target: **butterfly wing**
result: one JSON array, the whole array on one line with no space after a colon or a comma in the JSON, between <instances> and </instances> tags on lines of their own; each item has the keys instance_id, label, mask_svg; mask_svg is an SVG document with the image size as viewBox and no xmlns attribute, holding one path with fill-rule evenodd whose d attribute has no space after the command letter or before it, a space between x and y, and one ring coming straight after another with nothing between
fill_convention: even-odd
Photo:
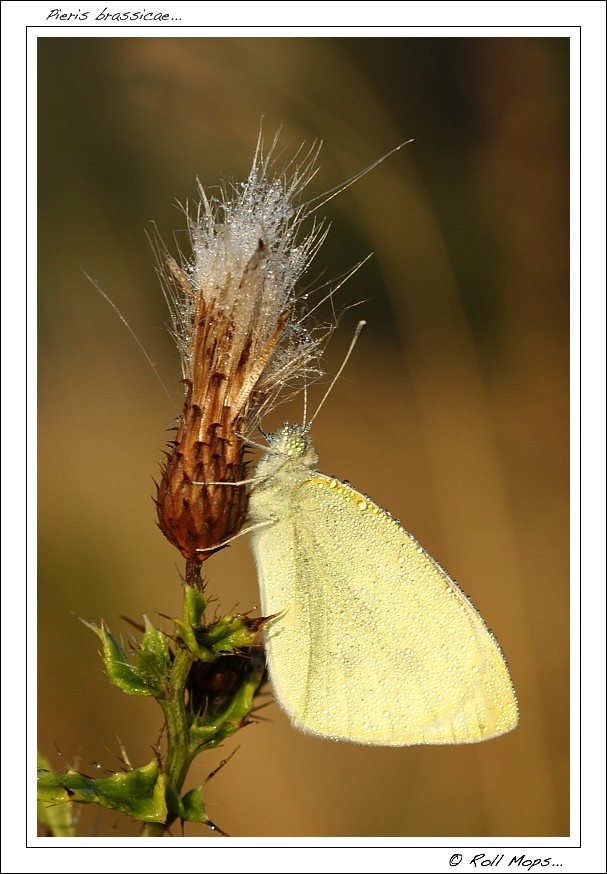
<instances>
[{"instance_id":1,"label":"butterfly wing","mask_svg":"<svg viewBox=\"0 0 607 874\"><path fill-rule=\"evenodd\" d=\"M378 506L346 484L315 473L293 487L272 524L258 530L254 546L259 571L264 615L278 614L266 630L266 647L270 674L276 698L296 726L312 734L362 743L385 745L474 742L494 737L513 729L518 719L516 699L500 647L469 600L408 532Z\"/></svg>"}]
</instances>

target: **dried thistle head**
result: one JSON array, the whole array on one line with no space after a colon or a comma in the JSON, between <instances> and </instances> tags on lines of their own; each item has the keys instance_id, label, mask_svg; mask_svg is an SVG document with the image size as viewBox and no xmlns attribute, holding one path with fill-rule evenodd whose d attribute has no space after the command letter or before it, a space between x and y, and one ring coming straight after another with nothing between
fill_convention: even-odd
<instances>
[{"instance_id":1,"label":"dried thistle head","mask_svg":"<svg viewBox=\"0 0 607 874\"><path fill-rule=\"evenodd\" d=\"M263 411L319 373L318 357L332 328L324 325L310 331L300 313L298 283L327 234L322 224L310 218L311 207L300 199L302 191L314 174L319 145L302 155L300 150L284 170L274 173L276 139L265 157L260 137L249 176L239 189L223 185L218 196L210 197L200 185L200 201L194 217L186 210L192 255L177 263L161 244L157 250L159 271L172 319L172 331L179 349L186 392L183 412L164 464L156 502L160 529L187 559L204 559L240 529L247 513L247 489L235 484L247 478L246 446L242 435L252 432Z\"/></svg>"}]
</instances>

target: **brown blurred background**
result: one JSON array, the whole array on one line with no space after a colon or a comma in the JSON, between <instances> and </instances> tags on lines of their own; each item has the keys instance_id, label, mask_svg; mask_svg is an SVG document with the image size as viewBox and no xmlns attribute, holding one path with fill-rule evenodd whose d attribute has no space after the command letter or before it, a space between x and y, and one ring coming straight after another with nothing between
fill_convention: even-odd
<instances>
[{"instance_id":1,"label":"brown blurred background","mask_svg":"<svg viewBox=\"0 0 607 874\"><path fill-rule=\"evenodd\" d=\"M416 140L324 207L333 228L311 274L324 282L373 252L373 257L339 293L338 306L365 302L346 314L328 350L326 370L336 372L358 317L370 324L313 430L322 471L348 480L398 517L462 586L496 634L509 660L520 703L521 723L514 733L483 744L459 747L376 749L312 739L292 729L274 703L261 711L263 720L197 760L188 789L238 746L237 754L206 788L209 816L234 836L563 836L569 834L568 395L568 40L559 38L42 38L39 39L40 608L39 742L55 767L79 759L82 770L117 767L118 735L135 766L148 762L161 725L155 702L125 696L105 682L96 639L75 617L106 621L115 632L129 633L120 616L179 612L181 559L154 526L153 485L167 432L180 405L179 369L145 231L154 220L166 241L182 240L183 217L173 202L195 197L195 178L212 187L223 175L240 181L248 173L262 114L268 140L280 124L285 147L323 138L321 167L308 196L333 188L405 139ZM208 588L224 611L258 606L257 584L246 537L206 563ZM94 277L125 315L175 397L171 404L131 337L82 272ZM136 827L96 808L82 809L80 834L136 835ZM302 419L300 402L281 408L269 426ZM205 828L187 827L187 835L209 835Z\"/></svg>"}]
</instances>

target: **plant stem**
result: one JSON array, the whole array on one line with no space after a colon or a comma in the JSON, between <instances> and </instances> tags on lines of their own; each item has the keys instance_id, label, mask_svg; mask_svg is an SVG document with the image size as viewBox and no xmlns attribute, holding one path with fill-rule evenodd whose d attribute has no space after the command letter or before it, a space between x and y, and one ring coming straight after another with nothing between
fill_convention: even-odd
<instances>
[{"instance_id":1,"label":"plant stem","mask_svg":"<svg viewBox=\"0 0 607 874\"><path fill-rule=\"evenodd\" d=\"M167 823L145 823L142 828L140 837L163 837L168 826L168 820Z\"/></svg>"},{"instance_id":2,"label":"plant stem","mask_svg":"<svg viewBox=\"0 0 607 874\"><path fill-rule=\"evenodd\" d=\"M189 745L189 727L185 702L185 689L191 667L195 657L188 649L178 647L173 662L165 699L159 701L165 717L167 752L164 767L168 785L179 795L194 756ZM142 837L162 837L176 817L174 813L169 815L164 823L145 823L141 833ZM188 562L186 573L189 584L195 583L201 589L200 562L196 560L194 566L193 562ZM183 620L187 621L187 610L184 596L182 615Z\"/></svg>"},{"instance_id":3,"label":"plant stem","mask_svg":"<svg viewBox=\"0 0 607 874\"><path fill-rule=\"evenodd\" d=\"M171 685L165 700L160 702L165 715L167 735L167 749L166 772L169 782L176 790L180 791L192 760L192 756L189 747L189 728L185 705L185 688L194 656L189 650L181 649L176 653L171 672Z\"/></svg>"}]
</instances>

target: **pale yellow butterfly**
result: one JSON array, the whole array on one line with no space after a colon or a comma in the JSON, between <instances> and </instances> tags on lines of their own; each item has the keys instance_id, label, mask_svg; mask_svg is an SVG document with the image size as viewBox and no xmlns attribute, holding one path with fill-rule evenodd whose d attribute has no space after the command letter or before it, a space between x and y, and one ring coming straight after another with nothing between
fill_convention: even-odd
<instances>
[{"instance_id":1,"label":"pale yellow butterfly","mask_svg":"<svg viewBox=\"0 0 607 874\"><path fill-rule=\"evenodd\" d=\"M249 503L249 518L261 590L261 608L264 616L273 616L264 633L269 670L276 699L297 728L317 736L366 744L387 745L470 743L496 737L513 729L519 720L516 698L501 648L473 605L432 557L389 514L351 486L315 471L317 457L305 427L286 425L270 437L270 449L257 466Z\"/></svg>"}]
</instances>

